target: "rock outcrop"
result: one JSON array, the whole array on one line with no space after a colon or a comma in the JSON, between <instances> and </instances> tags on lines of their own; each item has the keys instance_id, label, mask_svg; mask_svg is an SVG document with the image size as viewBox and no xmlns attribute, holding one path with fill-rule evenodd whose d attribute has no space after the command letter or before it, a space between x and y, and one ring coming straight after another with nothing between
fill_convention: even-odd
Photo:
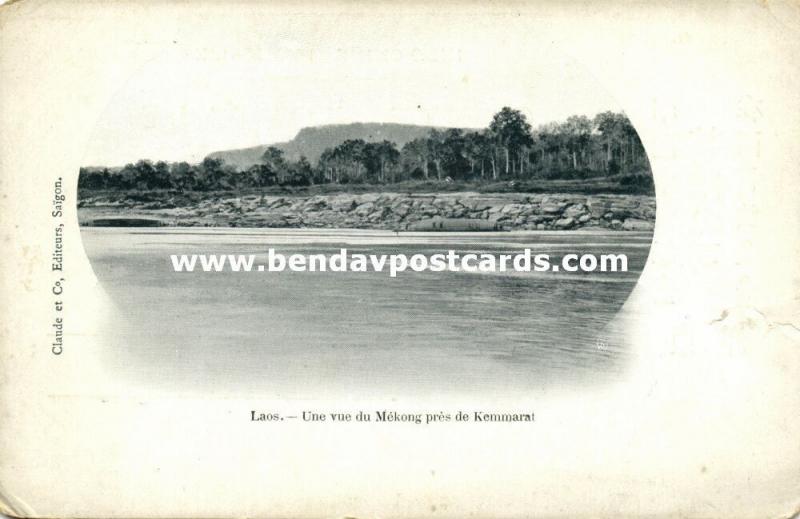
<instances>
[{"instance_id":1,"label":"rock outcrop","mask_svg":"<svg viewBox=\"0 0 800 519\"><path fill-rule=\"evenodd\" d=\"M482 219L501 224L503 228L513 230L567 230L593 227L626 231L650 231L655 226L655 197L640 195L502 194L459 193L417 194L381 193L321 195L304 197L255 195L223 197L210 196L188 206L180 206L168 196L156 201L112 203L100 196L83 199L79 204L79 218L82 224L90 224L92 219L115 216L159 218L165 225L187 226L363 228L402 230L408 224L433 217Z\"/></svg>"}]
</instances>

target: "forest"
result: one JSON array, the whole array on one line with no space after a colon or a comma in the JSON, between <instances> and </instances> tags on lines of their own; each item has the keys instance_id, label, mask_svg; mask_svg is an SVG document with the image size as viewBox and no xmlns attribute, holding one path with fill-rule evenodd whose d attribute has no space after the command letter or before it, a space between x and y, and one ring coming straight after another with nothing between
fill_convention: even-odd
<instances>
[{"instance_id":1,"label":"forest","mask_svg":"<svg viewBox=\"0 0 800 519\"><path fill-rule=\"evenodd\" d=\"M407 142L401 148L391 141L368 142L363 139L346 139L337 146L326 149L314 165L302 156L297 160L288 160L281 149L271 146L263 153L260 163L241 170L219 159L208 157L198 164L143 160L119 168L85 167L80 169L79 188L87 190L149 190L220 191L273 186L294 186L364 184L378 185L412 181L455 182L539 181L614 178L621 183L652 187L652 175L648 158L638 134L624 113L604 112L592 117L579 115L533 128L522 111L504 107L495 114L486 128L477 130L447 129L431 129L427 136Z\"/></svg>"}]
</instances>

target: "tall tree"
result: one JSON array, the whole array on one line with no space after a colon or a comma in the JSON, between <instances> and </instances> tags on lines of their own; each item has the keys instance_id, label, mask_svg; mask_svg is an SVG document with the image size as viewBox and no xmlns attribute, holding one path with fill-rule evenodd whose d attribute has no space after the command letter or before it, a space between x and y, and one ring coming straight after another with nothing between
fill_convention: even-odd
<instances>
[{"instance_id":1,"label":"tall tree","mask_svg":"<svg viewBox=\"0 0 800 519\"><path fill-rule=\"evenodd\" d=\"M522 147L532 144L531 133L531 126L528 122L526 117L521 111L513 109L509 107L503 107L499 112L494 115L489 127L490 132L497 140L504 150L505 154L505 172L507 176L510 172L510 158L513 153L519 153Z\"/></svg>"},{"instance_id":2,"label":"tall tree","mask_svg":"<svg viewBox=\"0 0 800 519\"><path fill-rule=\"evenodd\" d=\"M421 172L422 177L427 181L429 177L428 160L428 148L427 139L423 138L417 138L405 144L401 151L401 161L404 171L411 177L417 176L417 172Z\"/></svg>"},{"instance_id":3,"label":"tall tree","mask_svg":"<svg viewBox=\"0 0 800 519\"><path fill-rule=\"evenodd\" d=\"M442 167L449 177L454 178L459 178L464 177L468 167L468 161L466 157L465 142L463 131L459 129L452 128L444 131L441 148Z\"/></svg>"},{"instance_id":4,"label":"tall tree","mask_svg":"<svg viewBox=\"0 0 800 519\"><path fill-rule=\"evenodd\" d=\"M571 154L573 171L579 168L578 156L579 152L583 157L589 144L593 127L592 123L587 116L570 116L564 124L562 129L566 142Z\"/></svg>"},{"instance_id":5,"label":"tall tree","mask_svg":"<svg viewBox=\"0 0 800 519\"><path fill-rule=\"evenodd\" d=\"M436 170L437 180L442 180L442 167L441 167L443 152L443 146L444 138L443 133L433 128L429 133L426 141L427 147L427 158L434 163Z\"/></svg>"},{"instance_id":6,"label":"tall tree","mask_svg":"<svg viewBox=\"0 0 800 519\"><path fill-rule=\"evenodd\" d=\"M613 152L622 137L622 120L619 114L609 111L597 114L594 119L594 123L601 136L606 151L604 165L607 171L614 157Z\"/></svg>"},{"instance_id":7,"label":"tall tree","mask_svg":"<svg viewBox=\"0 0 800 519\"><path fill-rule=\"evenodd\" d=\"M313 184L313 170L306 157L301 155L301 156L296 163L292 164L291 169L291 174L290 183L297 186Z\"/></svg>"},{"instance_id":8,"label":"tall tree","mask_svg":"<svg viewBox=\"0 0 800 519\"><path fill-rule=\"evenodd\" d=\"M377 156L380 166L380 179L383 183L387 181L387 171L391 170L393 183L395 180L395 170L394 166L398 163L400 154L394 143L387 140L384 140L376 145Z\"/></svg>"},{"instance_id":9,"label":"tall tree","mask_svg":"<svg viewBox=\"0 0 800 519\"><path fill-rule=\"evenodd\" d=\"M479 164L480 176L481 179L485 178L485 164L491 153L491 143L489 139L485 134L478 132L469 132L464 136L465 142L465 155L470 165L470 176L476 177L476 169Z\"/></svg>"},{"instance_id":10,"label":"tall tree","mask_svg":"<svg viewBox=\"0 0 800 519\"><path fill-rule=\"evenodd\" d=\"M273 146L269 146L262 155L262 163L269 167L270 170L274 172L277 178L278 182L284 182L288 174L288 170L287 163L284 157L284 152L280 149Z\"/></svg>"}]
</instances>

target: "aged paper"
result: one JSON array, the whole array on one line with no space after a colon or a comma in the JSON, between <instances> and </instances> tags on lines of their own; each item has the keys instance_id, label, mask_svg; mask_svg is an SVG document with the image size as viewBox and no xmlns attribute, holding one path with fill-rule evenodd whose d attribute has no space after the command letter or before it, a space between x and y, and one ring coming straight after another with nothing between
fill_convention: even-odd
<instances>
[{"instance_id":1,"label":"aged paper","mask_svg":"<svg viewBox=\"0 0 800 519\"><path fill-rule=\"evenodd\" d=\"M0 261L0 511L16 517L792 517L800 508L800 177L800 8L793 2L589 3L135 2L21 1L0 6L0 221L4 252ZM251 254L261 269L179 272L180 257ZM625 254L625 270L600 271L609 254ZM364 273L352 264L353 254L364 254ZM326 272L309 272L311 261L326 262ZM337 272L334 261L344 261L353 271Z\"/></svg>"}]
</instances>

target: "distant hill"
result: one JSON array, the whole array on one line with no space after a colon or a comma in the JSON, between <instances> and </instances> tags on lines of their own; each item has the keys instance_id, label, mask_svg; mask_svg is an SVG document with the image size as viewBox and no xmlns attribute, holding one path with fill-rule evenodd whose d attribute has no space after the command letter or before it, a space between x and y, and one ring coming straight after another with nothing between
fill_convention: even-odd
<instances>
[{"instance_id":1,"label":"distant hill","mask_svg":"<svg viewBox=\"0 0 800 519\"><path fill-rule=\"evenodd\" d=\"M425 126L391 123L351 123L308 127L301 129L292 141L271 144L267 144L246 148L212 152L207 157L222 159L228 164L234 165L239 169L245 169L259 162L262 155L269 146L274 146L284 151L285 156L288 160L297 161L302 154L314 165L326 148L334 147L348 139L362 139L367 142L375 142L386 140L393 142L400 148L409 141L425 136L433 129L444 129L439 127Z\"/></svg>"}]
</instances>

